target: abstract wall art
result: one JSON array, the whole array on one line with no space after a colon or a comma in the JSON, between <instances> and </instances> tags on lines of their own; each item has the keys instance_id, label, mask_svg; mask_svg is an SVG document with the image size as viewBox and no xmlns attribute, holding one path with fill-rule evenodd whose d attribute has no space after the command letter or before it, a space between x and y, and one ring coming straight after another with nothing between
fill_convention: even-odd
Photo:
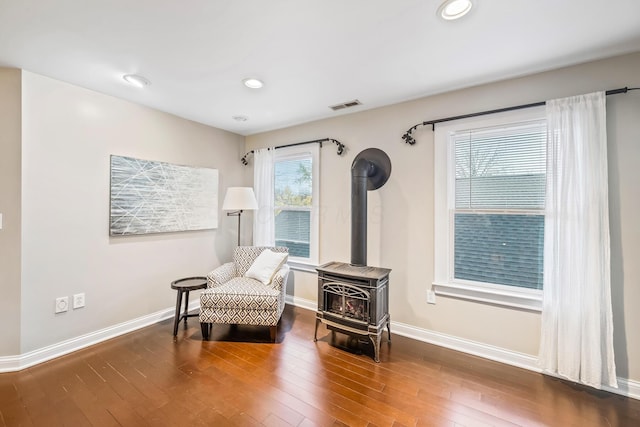
<instances>
[{"instance_id":1,"label":"abstract wall art","mask_svg":"<svg viewBox=\"0 0 640 427\"><path fill-rule=\"evenodd\" d=\"M212 229L217 228L218 216L218 169L184 166L112 155L110 162L110 235L115 236L119 235L142 234Z\"/></svg>"}]
</instances>

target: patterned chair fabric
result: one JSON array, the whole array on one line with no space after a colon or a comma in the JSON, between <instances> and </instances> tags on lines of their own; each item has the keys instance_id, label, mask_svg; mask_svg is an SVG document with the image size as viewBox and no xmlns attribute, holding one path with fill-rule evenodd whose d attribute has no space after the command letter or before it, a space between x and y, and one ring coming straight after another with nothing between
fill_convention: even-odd
<instances>
[{"instance_id":1,"label":"patterned chair fabric","mask_svg":"<svg viewBox=\"0 0 640 427\"><path fill-rule=\"evenodd\" d=\"M285 263L274 276L270 284L266 285L257 280L243 276L261 252L267 249L277 252L289 253L287 247L264 247L242 246L235 248L233 256L233 262L226 263L207 274L207 289L203 291L200 297L200 321L204 340L208 340L212 323L262 325L271 327L271 338L275 341L276 329L285 305L285 287L290 267Z\"/></svg>"}]
</instances>

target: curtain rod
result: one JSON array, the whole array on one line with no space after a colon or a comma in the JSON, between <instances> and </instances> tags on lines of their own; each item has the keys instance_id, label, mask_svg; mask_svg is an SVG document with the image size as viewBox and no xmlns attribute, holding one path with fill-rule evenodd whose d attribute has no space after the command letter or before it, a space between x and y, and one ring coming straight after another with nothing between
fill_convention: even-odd
<instances>
[{"instance_id":1,"label":"curtain rod","mask_svg":"<svg viewBox=\"0 0 640 427\"><path fill-rule=\"evenodd\" d=\"M546 101L532 103L514 106L491 110L444 118L423 122L415 125L408 130L402 137L405 142L413 146L417 141L411 135L414 130L415 130L420 126L432 125L432 131L435 131L435 125L439 123L468 118L492 114L541 106L545 105ZM632 88L625 87L623 88L605 91L606 95L611 95L623 93L627 93L628 91L639 90L640 88L636 87Z\"/></svg>"},{"instance_id":2,"label":"curtain rod","mask_svg":"<svg viewBox=\"0 0 640 427\"><path fill-rule=\"evenodd\" d=\"M302 145L316 143L320 144L321 149L322 147L322 142L331 142L337 144L337 155L341 155L344 151L345 145L338 141L334 139L330 138L324 138L310 141L294 143L272 147L268 147L274 149L278 149L282 148ZM253 154L255 150L251 150L242 157L241 161L244 165L248 165L247 157L251 154Z\"/></svg>"}]
</instances>

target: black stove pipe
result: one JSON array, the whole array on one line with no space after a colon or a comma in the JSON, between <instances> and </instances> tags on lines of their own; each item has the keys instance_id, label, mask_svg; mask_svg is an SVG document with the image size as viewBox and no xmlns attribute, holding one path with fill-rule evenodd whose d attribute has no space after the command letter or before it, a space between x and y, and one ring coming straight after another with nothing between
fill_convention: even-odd
<instances>
[{"instance_id":1,"label":"black stove pipe","mask_svg":"<svg viewBox=\"0 0 640 427\"><path fill-rule=\"evenodd\" d=\"M351 182L351 265L356 266L367 266L367 186L368 178L372 176L376 173L376 168L375 164L363 158L358 158L353 164L351 170L352 179Z\"/></svg>"}]
</instances>

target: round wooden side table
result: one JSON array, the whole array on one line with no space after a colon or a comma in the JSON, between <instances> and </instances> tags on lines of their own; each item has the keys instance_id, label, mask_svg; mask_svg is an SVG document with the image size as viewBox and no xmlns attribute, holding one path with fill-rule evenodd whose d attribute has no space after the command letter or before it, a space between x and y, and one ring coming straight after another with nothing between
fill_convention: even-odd
<instances>
[{"instance_id":1,"label":"round wooden side table","mask_svg":"<svg viewBox=\"0 0 640 427\"><path fill-rule=\"evenodd\" d=\"M207 286L207 277L196 276L198 277L191 277L179 279L171 282L171 288L177 290L176 312L175 313L173 335L177 335L178 326L181 320L184 319L186 324L188 317L194 317L199 315L197 314L188 314L189 292L200 289L205 289ZM180 313L183 293L185 295L184 312Z\"/></svg>"}]
</instances>

